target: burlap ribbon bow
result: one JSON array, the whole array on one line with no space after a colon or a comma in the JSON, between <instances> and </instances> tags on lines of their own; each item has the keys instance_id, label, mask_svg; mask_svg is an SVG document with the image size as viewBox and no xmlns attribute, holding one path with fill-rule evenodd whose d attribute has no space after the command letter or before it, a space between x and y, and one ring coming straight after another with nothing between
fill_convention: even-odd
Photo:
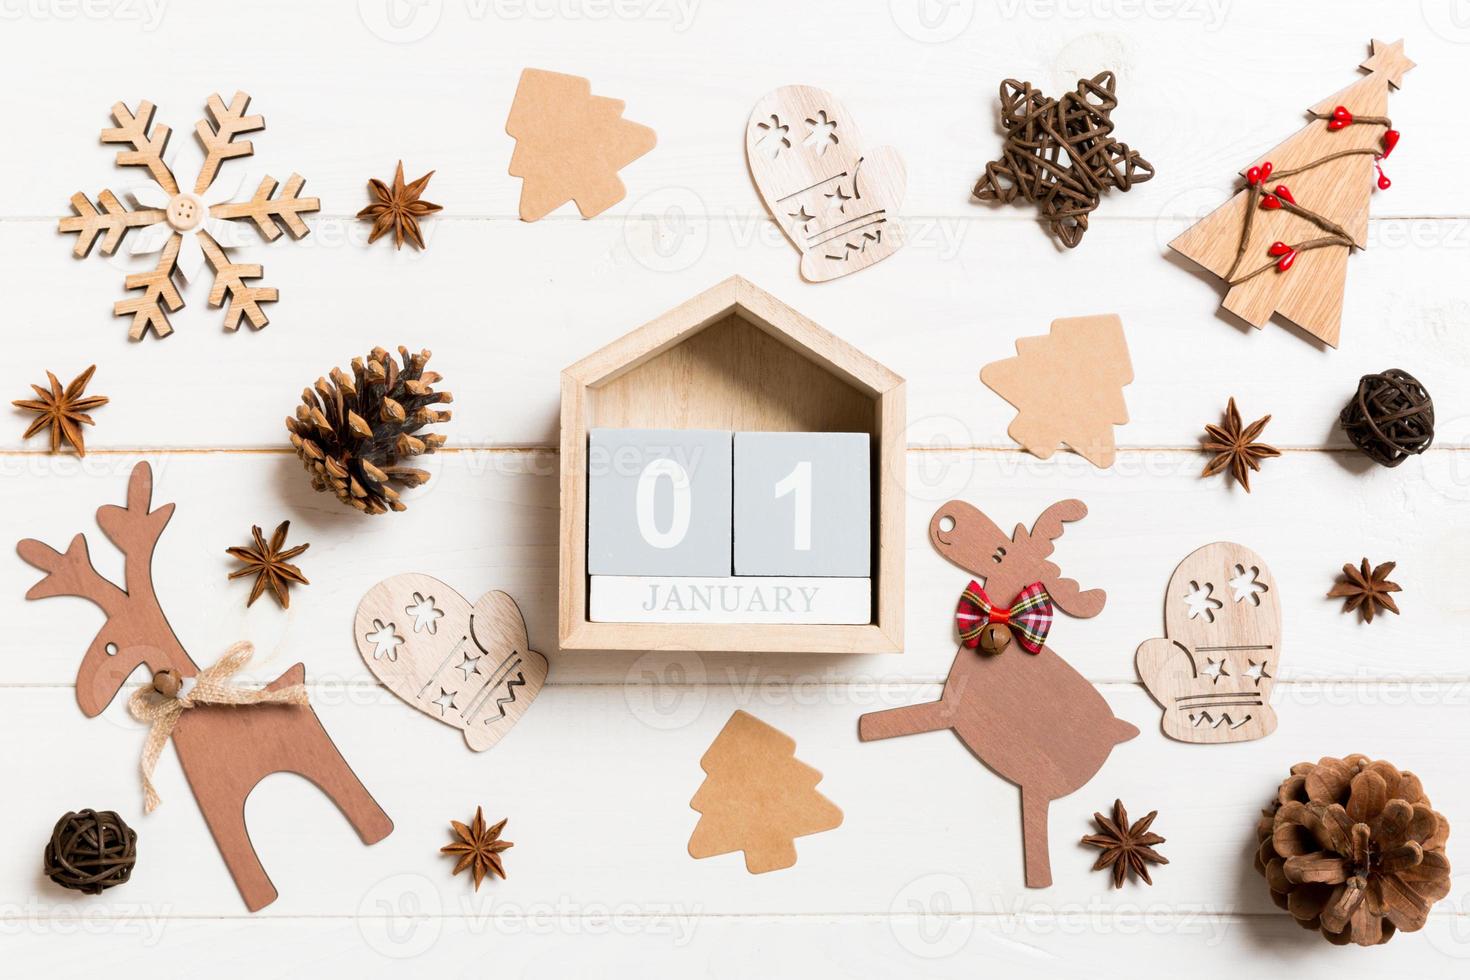
<instances>
[{"instance_id":1,"label":"burlap ribbon bow","mask_svg":"<svg viewBox=\"0 0 1470 980\"><path fill-rule=\"evenodd\" d=\"M305 685L297 684L274 690L238 686L229 679L249 662L253 654L253 645L246 640L232 645L216 663L200 671L189 690L183 692L178 676L169 670L155 673L153 685L135 691L129 701L129 710L133 717L150 725L141 761L141 770L145 793L145 812L152 812L161 802L151 778L165 745L185 711L201 705L241 705L283 703L304 705L309 702Z\"/></svg>"}]
</instances>

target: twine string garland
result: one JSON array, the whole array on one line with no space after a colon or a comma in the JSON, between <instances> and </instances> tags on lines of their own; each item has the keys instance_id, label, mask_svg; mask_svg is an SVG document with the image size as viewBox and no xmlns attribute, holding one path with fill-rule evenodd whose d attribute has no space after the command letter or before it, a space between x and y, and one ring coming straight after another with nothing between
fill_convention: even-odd
<instances>
[{"instance_id":1,"label":"twine string garland","mask_svg":"<svg viewBox=\"0 0 1470 980\"><path fill-rule=\"evenodd\" d=\"M1248 180L1245 216L1235 260L1224 277L1231 287L1245 283L1275 267L1284 271L1290 265L1281 266L1282 258L1274 253L1270 261L1237 278L1236 274L1244 260L1249 243L1255 215L1265 196L1270 195L1277 203L1276 207L1309 221L1328 232L1326 236L1307 240L1290 246L1287 254L1294 259L1295 255L1322 247L1341 246L1353 251L1357 247L1353 239L1340 225L1321 214L1299 205L1288 196L1277 193L1283 189L1278 183L1276 192L1266 190L1267 177L1284 180L1310 171L1339 159L1356 156L1369 155L1377 159L1388 153L1370 146L1336 151L1293 169L1272 173L1268 162L1260 178ZM1392 130L1391 119L1381 116L1353 116L1350 124L1382 125L1387 132ZM1332 114L1313 111L1308 114L1316 120L1332 120Z\"/></svg>"},{"instance_id":2,"label":"twine string garland","mask_svg":"<svg viewBox=\"0 0 1470 980\"><path fill-rule=\"evenodd\" d=\"M136 860L136 834L115 811L84 810L66 813L56 824L43 853L43 869L48 878L62 887L94 895L129 880Z\"/></svg>"},{"instance_id":3,"label":"twine string garland","mask_svg":"<svg viewBox=\"0 0 1470 980\"><path fill-rule=\"evenodd\" d=\"M199 705L309 704L305 685L297 684L274 690L239 686L230 679L248 663L254 652L253 644L243 640L230 647L215 664L200 671L191 688L185 691L177 674L167 670L156 672L152 686L135 691L129 701L129 710L134 718L150 725L140 765L145 794L145 812L152 812L161 802L152 781L152 776L164 747L184 712Z\"/></svg>"}]
</instances>

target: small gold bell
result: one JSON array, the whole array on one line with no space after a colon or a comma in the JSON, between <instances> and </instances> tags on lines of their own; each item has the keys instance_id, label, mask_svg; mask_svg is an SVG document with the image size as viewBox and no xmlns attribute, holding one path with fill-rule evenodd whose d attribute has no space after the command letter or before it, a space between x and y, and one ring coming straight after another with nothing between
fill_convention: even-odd
<instances>
[{"instance_id":1,"label":"small gold bell","mask_svg":"<svg viewBox=\"0 0 1470 980\"><path fill-rule=\"evenodd\" d=\"M167 698L177 698L181 688L182 681L178 673L171 669L166 669L156 672L153 676L152 685L157 692Z\"/></svg>"},{"instance_id":2,"label":"small gold bell","mask_svg":"<svg viewBox=\"0 0 1470 980\"><path fill-rule=\"evenodd\" d=\"M979 649L986 655L998 655L1006 649L1012 640L1011 631L1004 625L991 623L982 628L979 640Z\"/></svg>"}]
</instances>

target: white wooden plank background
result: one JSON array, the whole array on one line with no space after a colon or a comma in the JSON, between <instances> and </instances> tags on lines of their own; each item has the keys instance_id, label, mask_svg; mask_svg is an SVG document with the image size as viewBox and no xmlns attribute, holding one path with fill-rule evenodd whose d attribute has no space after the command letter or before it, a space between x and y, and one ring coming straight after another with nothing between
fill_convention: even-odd
<instances>
[{"instance_id":1,"label":"white wooden plank background","mask_svg":"<svg viewBox=\"0 0 1470 980\"><path fill-rule=\"evenodd\" d=\"M910 0L796 5L769 0L376 0L328 5L190 0L29 0L0 6L0 84L9 124L0 191L0 275L9 341L0 390L18 398L48 367L67 377L94 361L105 406L83 462L20 441L20 414L0 434L0 506L11 537L92 534L99 568L121 568L92 519L140 457L156 466L156 499L180 504L159 551L157 585L179 634L201 660L241 637L260 647L259 677L305 659L322 720L398 825L390 839L365 851L329 803L298 779L268 779L248 803L253 835L282 898L260 915L246 915L169 752L159 772L165 807L144 819L135 768L142 735L116 704L99 720L76 711L71 683L100 618L81 600L22 601L35 573L11 556L0 571L0 731L10 792L0 858L0 938L17 975L104 968L113 976L388 975L402 966L450 975L959 975L1018 967L1038 976L1134 976L1187 967L1205 978L1287 967L1297 976L1448 975L1470 957L1470 877L1461 877L1424 932L1373 951L1330 949L1283 921L1248 864L1253 816L1293 761L1362 750L1418 771L1452 821L1470 820L1463 759L1470 730L1463 557L1470 548L1468 198L1460 187L1470 131L1445 120L1470 52L1470 15L1457 0L1272 4L1259 0ZM907 376L910 385L908 651L894 658L559 654L554 648L557 373L565 364L731 273L743 274ZM933 555L922 534L932 507L954 495L976 500L1001 521L1027 521L1055 498L1082 496L1093 512L1058 545L1065 570L1111 595L1096 620L1058 622L1054 643L1144 735L1120 747L1090 785L1052 806L1053 888L1022 889L1017 795L945 733L861 746L855 718L873 707L934 697L954 651L947 617L964 574ZM226 335L194 287L168 341L132 345L110 311L129 260L74 261L54 226L71 193L130 183L95 138L113 101L149 98L183 142L207 94L240 88L267 119L250 172L303 173L324 205L307 240L249 250L283 294L264 333ZM1300 126L1300 110L1349 83L1369 37L1403 38L1418 67L1391 103L1404 140L1390 162L1394 188L1373 198L1372 248L1351 260L1342 350L1326 351L1279 324L1256 333L1216 313L1218 289L1163 251L1172 234L1225 198L1234 169ZM1132 649L1161 628L1161 591L1174 564L1194 546L1226 537L1265 554L1287 599L1278 733L1252 745L1200 748L1166 742L1132 668ZM376 687L353 648L347 624L371 583L407 569L431 572L472 596L491 586L515 593L553 670L541 700L504 744L480 756ZM757 96L790 81L838 91L874 143L894 143L907 158L909 247L851 280L809 287L748 182L739 134ZM429 346L456 397L452 445L407 513L368 522L309 491L281 425L304 384L376 344ZM1105 201L1076 252L1055 249L1026 210L974 205L968 187L997 149L995 86L1010 75L1058 92L1103 67L1119 73L1118 133L1157 165L1155 181ZM1110 311L1124 316L1137 372L1117 466L1102 473L1066 454L1044 463L1015 452L1005 434L1011 411L977 383L978 368L1057 316ZM701 751L736 706L789 731L847 817L839 831L799 841L796 868L753 879L735 856L694 863L685 853ZM624 171L628 200L591 223L565 211L532 226L519 223L503 120L523 66L580 72L659 132L659 148ZM1346 447L1333 421L1359 374L1392 366L1411 369L1436 395L1440 435L1434 450L1392 472L1370 467ZM59 892L38 874L40 846L57 814L84 805L116 807L140 828L144 854L133 883L93 899ZM1073 841L1116 795L1138 810L1157 807L1169 857L1154 886L1113 892ZM445 205L424 255L364 247L363 184L403 156L411 176L438 167L428 197ZM249 527L291 518L312 582L284 613L263 601L247 612L223 551ZM1197 433L1232 393L1284 449L1248 494L1198 476ZM509 820L511 878L471 893L436 854L448 823L480 802ZM1340 563L1363 556L1399 560L1405 615L1363 627L1322 597ZM1451 860L1470 869L1470 852L1453 836Z\"/></svg>"}]
</instances>

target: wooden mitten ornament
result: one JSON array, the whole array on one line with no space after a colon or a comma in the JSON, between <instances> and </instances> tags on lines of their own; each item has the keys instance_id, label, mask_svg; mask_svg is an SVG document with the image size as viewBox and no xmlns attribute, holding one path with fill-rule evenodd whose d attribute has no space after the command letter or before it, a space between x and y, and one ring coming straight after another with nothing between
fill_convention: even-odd
<instances>
[{"instance_id":1,"label":"wooden mitten ornament","mask_svg":"<svg viewBox=\"0 0 1470 980\"><path fill-rule=\"evenodd\" d=\"M524 620L514 600L506 592L489 591L472 604L443 582L427 575L408 572L380 582L365 595L357 610L354 633L360 654L373 674L396 695L420 711L462 731L467 744L476 752L491 748L514 726L540 692L549 668L545 656L530 649Z\"/></svg>"},{"instance_id":2,"label":"wooden mitten ornament","mask_svg":"<svg viewBox=\"0 0 1470 980\"><path fill-rule=\"evenodd\" d=\"M1218 541L1195 550L1180 563L1170 580L1165 600L1166 637L1147 640L1138 648L1135 666L1149 693L1164 710L1162 729L1169 738L1203 744L1257 740L1276 730L1277 718L1269 702L1281 651L1281 610L1274 580L1264 561L1254 551L1237 544Z\"/></svg>"},{"instance_id":3,"label":"wooden mitten ornament","mask_svg":"<svg viewBox=\"0 0 1470 980\"><path fill-rule=\"evenodd\" d=\"M1224 279L1228 288L1222 306L1259 329L1275 312L1333 348L1338 345L1348 257L1367 245L1369 202L1375 187L1385 191L1391 185L1381 166L1400 138L1387 114L1390 87L1397 88L1414 64L1403 54L1403 40L1388 44L1374 39L1371 57L1360 66L1369 73L1351 86L1311 107L1309 125L1240 172L1247 185L1221 206L1169 243L1169 247Z\"/></svg>"},{"instance_id":4,"label":"wooden mitten ornament","mask_svg":"<svg viewBox=\"0 0 1470 980\"><path fill-rule=\"evenodd\" d=\"M980 380L1020 411L1007 432L1027 451L1040 458L1048 459L1063 442L1096 466L1109 468L1115 459L1114 427L1129 421L1121 389L1133 381L1133 371L1120 317L1113 314L1053 320L1050 334L1016 340L1017 357L987 364L980 372Z\"/></svg>"},{"instance_id":5,"label":"wooden mitten ornament","mask_svg":"<svg viewBox=\"0 0 1470 980\"><path fill-rule=\"evenodd\" d=\"M257 855L245 823L245 801L262 778L276 772L297 772L325 792L338 806L366 845L378 842L393 830L392 822L353 773L309 705L292 703L196 703L181 712L171 734L175 751L218 848L250 912L272 903L278 895ZM160 674L172 672L171 690L182 701L179 684L202 673L175 636L154 591L150 570L156 544L175 509L172 503L151 510L152 474L148 463L139 462L131 472L125 506L102 506L96 521L125 558L125 581L122 587L102 577L92 565L84 535L76 534L64 554L32 539L22 540L17 549L23 560L48 574L27 592L28 600L68 594L88 599L104 611L107 620L84 655L76 680L76 695L83 712L91 718L102 712L139 665L145 665L161 689ZM304 666L299 662L265 688L272 691L304 684Z\"/></svg>"},{"instance_id":6,"label":"wooden mitten ornament","mask_svg":"<svg viewBox=\"0 0 1470 980\"><path fill-rule=\"evenodd\" d=\"M1051 801L1070 794L1088 782L1108 758L1114 745L1137 736L1137 728L1117 718L1094 686L1045 644L1054 607L1084 619L1100 613L1107 598L1103 590L1083 590L1048 559L1065 523L1080 520L1088 512L1080 500L1064 500L1044 510L1029 532L1019 523L1009 536L975 507L962 501L950 501L935 512L930 524L930 540L943 556L978 578L962 593L955 618L962 641L938 701L874 712L860 717L859 734L863 742L950 728L984 765L1021 788L1026 885L1030 887L1049 887L1048 808Z\"/></svg>"},{"instance_id":7,"label":"wooden mitten ornament","mask_svg":"<svg viewBox=\"0 0 1470 980\"><path fill-rule=\"evenodd\" d=\"M800 274L811 282L827 281L872 265L894 253L905 243L898 212L906 192L906 170L896 150L886 146L867 150L853 118L829 92L806 86L785 86L766 95L757 103L747 124L746 147L748 166L767 209L801 253Z\"/></svg>"},{"instance_id":8,"label":"wooden mitten ornament","mask_svg":"<svg viewBox=\"0 0 1470 980\"><path fill-rule=\"evenodd\" d=\"M511 176L523 178L519 215L523 221L536 221L572 200L584 219L594 217L623 199L627 192L617 172L655 147L656 137L651 128L623 119L624 101L592 95L588 79L537 69L524 69L506 124L506 132L517 141L508 170Z\"/></svg>"},{"instance_id":9,"label":"wooden mitten ornament","mask_svg":"<svg viewBox=\"0 0 1470 980\"><path fill-rule=\"evenodd\" d=\"M701 815L687 847L691 856L699 859L743 850L747 869L752 875L792 867L798 859L793 839L833 829L842 824L842 811L814 789L823 775L795 758L795 740L746 712L736 710L700 761L707 777L689 805Z\"/></svg>"}]
</instances>

